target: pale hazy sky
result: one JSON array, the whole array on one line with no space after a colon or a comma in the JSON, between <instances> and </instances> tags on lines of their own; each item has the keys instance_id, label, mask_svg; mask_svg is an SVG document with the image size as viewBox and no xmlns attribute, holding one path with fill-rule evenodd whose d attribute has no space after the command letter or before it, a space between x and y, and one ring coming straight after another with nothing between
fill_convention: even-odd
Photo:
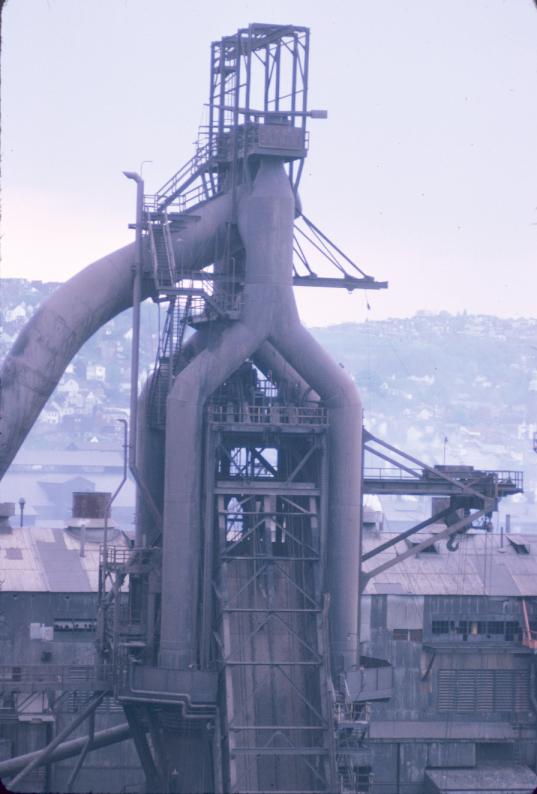
<instances>
[{"instance_id":1,"label":"pale hazy sky","mask_svg":"<svg viewBox=\"0 0 537 794\"><path fill-rule=\"evenodd\" d=\"M2 275L63 281L88 263L133 239L127 225L134 217L134 189L120 172L152 160L143 170L148 191L158 188L190 156L208 93L210 42L251 22L292 23L311 27L310 107L328 109L328 121L311 121L310 150L300 190L306 213L373 276L391 282L388 292L367 294L371 319L410 315L421 309L493 313L505 316L534 315L537 298L537 11L533 0L299 0L243 0L7 0L2 19ZM365 319L365 295L301 290L304 320L313 325Z\"/></svg>"}]
</instances>

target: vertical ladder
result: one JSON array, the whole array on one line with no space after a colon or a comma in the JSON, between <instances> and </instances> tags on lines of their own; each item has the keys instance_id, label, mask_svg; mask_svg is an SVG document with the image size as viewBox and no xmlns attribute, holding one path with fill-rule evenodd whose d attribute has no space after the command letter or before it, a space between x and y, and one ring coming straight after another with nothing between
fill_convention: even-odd
<instances>
[{"instance_id":1,"label":"vertical ladder","mask_svg":"<svg viewBox=\"0 0 537 794\"><path fill-rule=\"evenodd\" d=\"M162 337L163 339L156 361L150 390L148 412L148 419L151 426L155 429L161 429L165 427L166 417L166 401L174 379L177 373L180 356L190 315L192 300L192 295L178 295L171 301L167 314Z\"/></svg>"}]
</instances>

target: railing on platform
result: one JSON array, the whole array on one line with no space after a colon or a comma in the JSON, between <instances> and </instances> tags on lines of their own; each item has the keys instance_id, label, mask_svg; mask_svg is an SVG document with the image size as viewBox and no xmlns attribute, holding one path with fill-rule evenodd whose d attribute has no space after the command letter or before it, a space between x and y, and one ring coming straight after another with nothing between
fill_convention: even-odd
<instances>
[{"instance_id":1,"label":"railing on platform","mask_svg":"<svg viewBox=\"0 0 537 794\"><path fill-rule=\"evenodd\" d=\"M461 470L461 473L449 471L450 478L466 483L477 484L485 477L495 477L497 485L503 488L511 488L515 491L523 491L523 472L512 470L477 470L471 471ZM374 467L365 467L363 476L367 479L392 480L400 480L409 481L420 479L433 480L442 479L440 471L437 477L433 472L420 468Z\"/></svg>"},{"instance_id":2,"label":"railing on platform","mask_svg":"<svg viewBox=\"0 0 537 794\"><path fill-rule=\"evenodd\" d=\"M396 467L366 467L364 470L364 477L367 479L394 480L410 480L422 478L423 470L421 469L404 470Z\"/></svg>"},{"instance_id":3,"label":"railing on platform","mask_svg":"<svg viewBox=\"0 0 537 794\"><path fill-rule=\"evenodd\" d=\"M94 665L71 666L42 664L38 665L5 665L0 665L0 690L30 690L39 691L45 689L63 690L79 688L92 689L98 688L97 671ZM112 671L107 669L102 671L99 677L107 680Z\"/></svg>"},{"instance_id":4,"label":"railing on platform","mask_svg":"<svg viewBox=\"0 0 537 794\"><path fill-rule=\"evenodd\" d=\"M280 405L252 405L231 402L223 404L211 404L208 408L208 415L209 421L217 423L265 424L326 426L328 422L327 408L315 406L315 407Z\"/></svg>"},{"instance_id":5,"label":"railing on platform","mask_svg":"<svg viewBox=\"0 0 537 794\"><path fill-rule=\"evenodd\" d=\"M156 547L152 548L142 547L133 547L129 548L114 546L108 546L100 545L100 565L108 570L116 570L120 568L125 568L132 565L149 567L155 564L158 558L160 558L161 549Z\"/></svg>"}]
</instances>

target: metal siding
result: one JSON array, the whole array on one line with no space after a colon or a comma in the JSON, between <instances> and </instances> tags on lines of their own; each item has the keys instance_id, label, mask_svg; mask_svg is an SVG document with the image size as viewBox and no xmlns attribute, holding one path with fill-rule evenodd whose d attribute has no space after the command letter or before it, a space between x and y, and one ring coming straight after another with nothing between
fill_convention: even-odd
<instances>
[{"instance_id":1,"label":"metal siding","mask_svg":"<svg viewBox=\"0 0 537 794\"><path fill-rule=\"evenodd\" d=\"M423 597L414 597L391 595L387 595L387 629L392 630L397 628L416 629L421 629L423 626L423 605L424 601Z\"/></svg>"}]
</instances>

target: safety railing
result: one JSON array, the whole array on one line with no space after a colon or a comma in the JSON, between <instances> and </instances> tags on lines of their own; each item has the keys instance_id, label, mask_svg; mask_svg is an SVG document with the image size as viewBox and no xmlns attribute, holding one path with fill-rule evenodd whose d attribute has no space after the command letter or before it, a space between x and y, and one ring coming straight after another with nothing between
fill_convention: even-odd
<instances>
[{"instance_id":1,"label":"safety railing","mask_svg":"<svg viewBox=\"0 0 537 794\"><path fill-rule=\"evenodd\" d=\"M518 490L523 490L523 471L505 470L498 470L490 471L486 470L484 474L495 474L498 484L504 486L512 486Z\"/></svg>"},{"instance_id":2,"label":"safety railing","mask_svg":"<svg viewBox=\"0 0 537 794\"><path fill-rule=\"evenodd\" d=\"M420 478L423 473L423 469L408 469L404 470L396 467L366 467L364 470L364 477L367 479L396 480L411 480Z\"/></svg>"},{"instance_id":3,"label":"safety railing","mask_svg":"<svg viewBox=\"0 0 537 794\"><path fill-rule=\"evenodd\" d=\"M211 197L216 192L211 180L189 189L189 187L199 176L210 168L213 161L218 160L219 150L216 140L212 140L198 146L193 157L186 163L154 194L144 196L144 204L146 212L157 212L173 204L182 211Z\"/></svg>"},{"instance_id":4,"label":"safety railing","mask_svg":"<svg viewBox=\"0 0 537 794\"><path fill-rule=\"evenodd\" d=\"M240 404L233 402L229 402L221 404L211 404L208 408L208 420L217 423L275 424L282 425L299 425L326 426L328 422L327 408L319 407L279 405L256 405Z\"/></svg>"},{"instance_id":5,"label":"safety railing","mask_svg":"<svg viewBox=\"0 0 537 794\"><path fill-rule=\"evenodd\" d=\"M134 547L130 548L100 545L100 565L108 570L112 570L126 567L127 565L146 566L150 566L154 564L159 557L161 552L159 548Z\"/></svg>"},{"instance_id":6,"label":"safety railing","mask_svg":"<svg viewBox=\"0 0 537 794\"><path fill-rule=\"evenodd\" d=\"M476 486L486 478L494 477L496 483L504 488L510 487L514 490L523 490L523 472L511 470L473 470L469 471L461 469L460 471L451 471L447 472L452 479ZM364 476L370 479L393 480L405 480L424 479L431 480L442 479L443 469L437 473L419 468L408 468L402 469L395 467L365 467Z\"/></svg>"},{"instance_id":7,"label":"safety railing","mask_svg":"<svg viewBox=\"0 0 537 794\"><path fill-rule=\"evenodd\" d=\"M0 690L32 690L39 691L47 688L58 689L85 688L90 689L95 687L97 678L95 666L91 665L71 666L43 664L39 665L0 665Z\"/></svg>"}]
</instances>

